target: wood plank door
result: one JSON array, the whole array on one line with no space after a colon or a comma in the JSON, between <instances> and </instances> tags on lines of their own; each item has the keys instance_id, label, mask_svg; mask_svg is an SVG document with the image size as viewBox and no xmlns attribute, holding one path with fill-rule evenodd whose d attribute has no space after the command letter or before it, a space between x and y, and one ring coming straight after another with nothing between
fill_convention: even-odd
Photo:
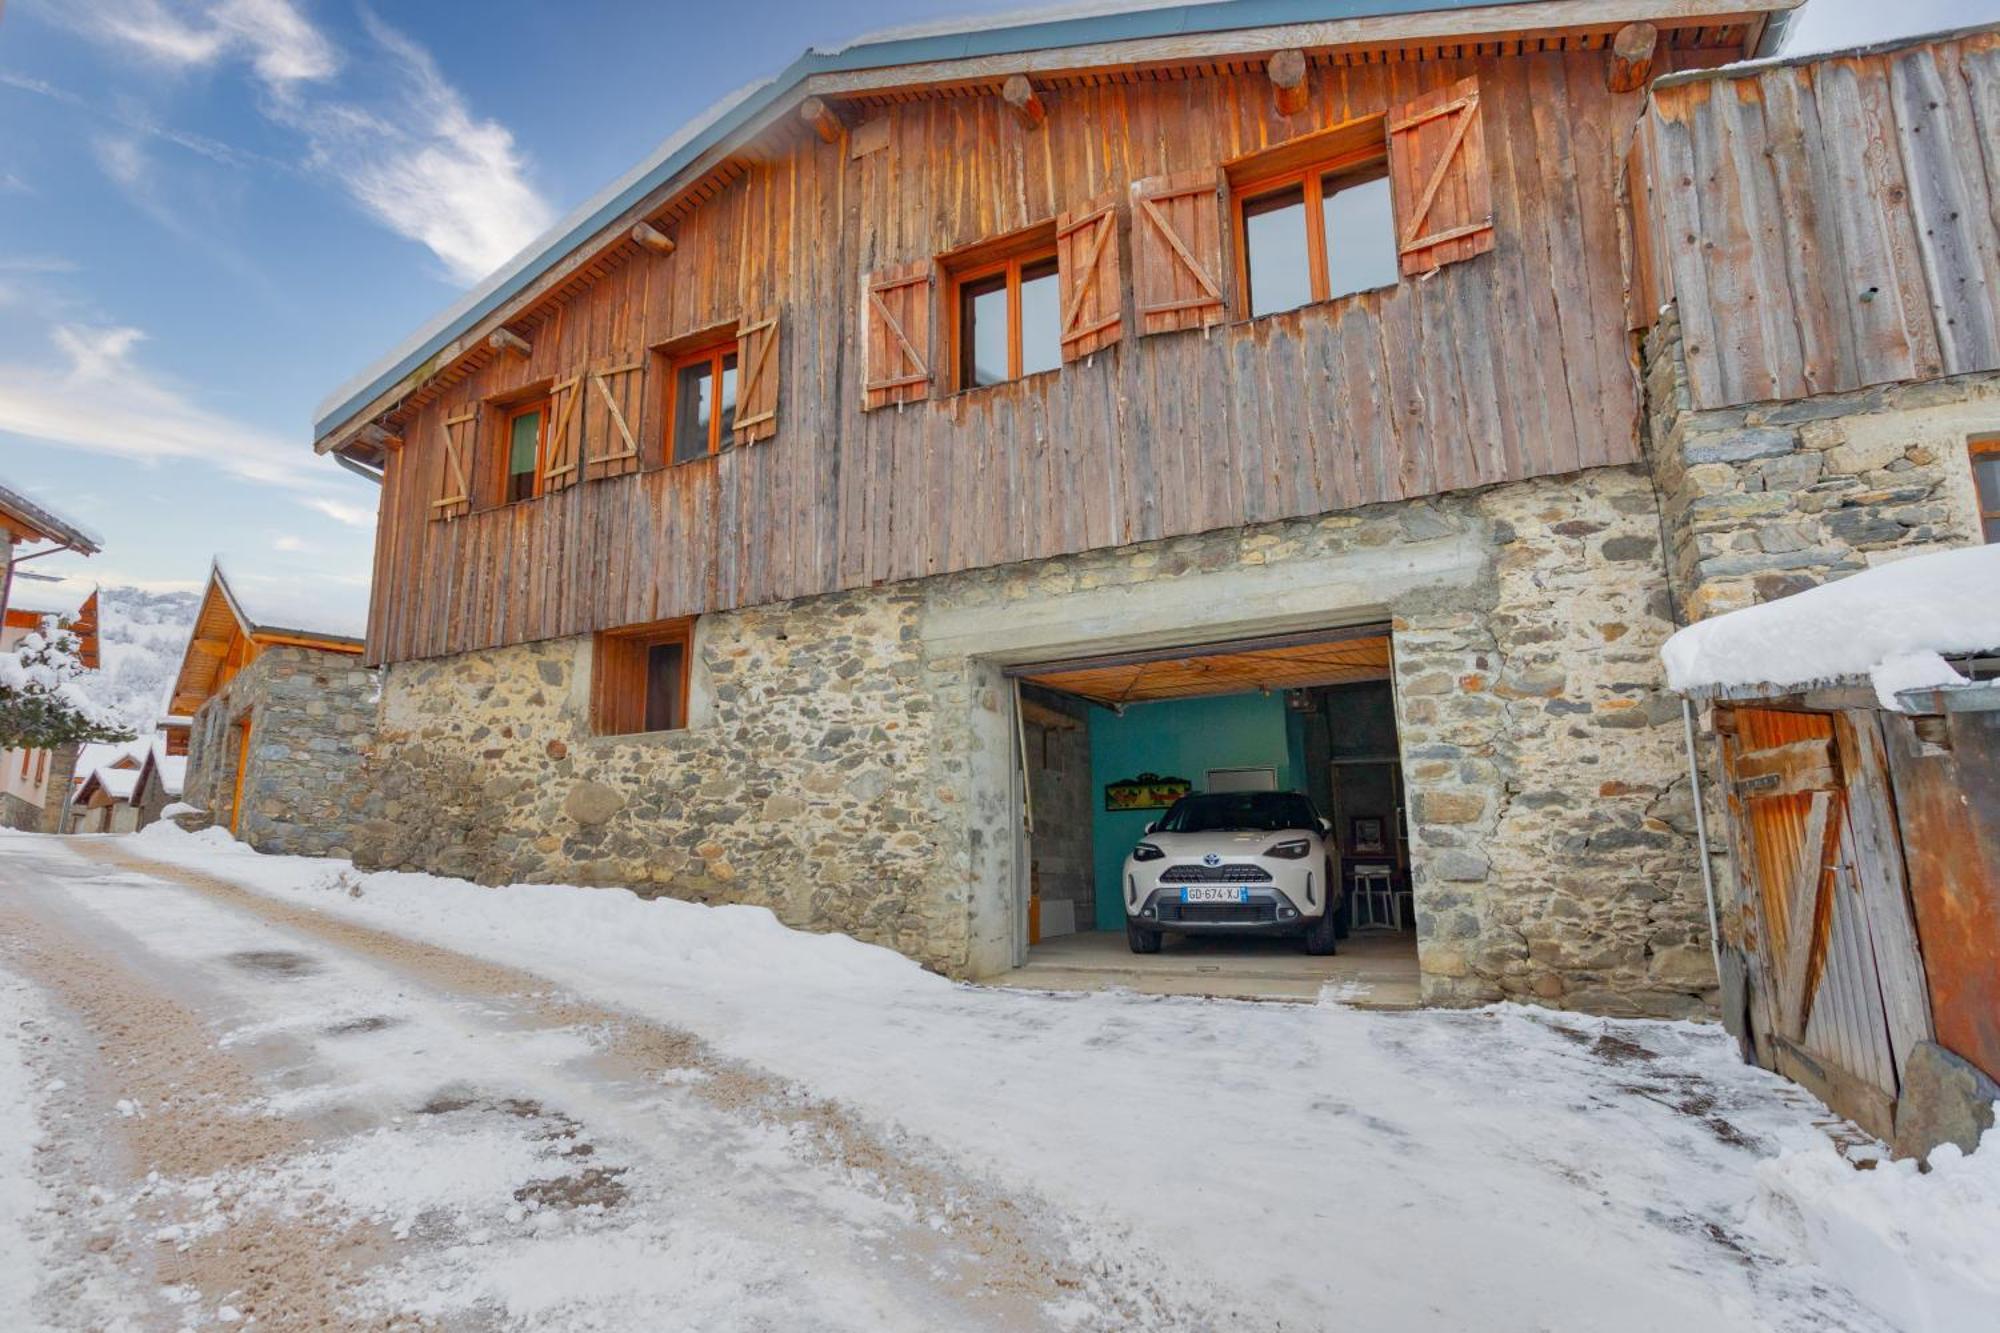
<instances>
[{"instance_id":1,"label":"wood plank door","mask_svg":"<svg viewBox=\"0 0 2000 1333\"><path fill-rule=\"evenodd\" d=\"M229 826L232 836L240 836L240 829L246 773L252 734L252 713L246 712L236 725L236 757L233 781Z\"/></svg>"},{"instance_id":2,"label":"wood plank door","mask_svg":"<svg viewBox=\"0 0 2000 1333\"><path fill-rule=\"evenodd\" d=\"M1724 726L1723 755L1744 883L1746 932L1755 957L1758 1046L1768 1065L1808 1087L1835 1109L1882 1137L1892 1136L1903 1065L1914 1042L1928 1038L1928 1013L1913 1016L1909 998L1922 990L1898 847L1887 823L1887 790L1873 715L1736 707Z\"/></svg>"}]
</instances>

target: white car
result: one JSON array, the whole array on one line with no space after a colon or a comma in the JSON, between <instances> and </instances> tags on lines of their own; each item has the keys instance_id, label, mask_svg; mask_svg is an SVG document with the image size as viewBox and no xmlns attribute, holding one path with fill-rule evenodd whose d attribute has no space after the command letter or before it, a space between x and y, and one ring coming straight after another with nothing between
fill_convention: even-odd
<instances>
[{"instance_id":1,"label":"white car","mask_svg":"<svg viewBox=\"0 0 2000 1333\"><path fill-rule=\"evenodd\" d=\"M1330 829L1305 795L1294 792L1195 793L1177 800L1164 817L1151 825L1124 862L1123 887L1129 946L1134 953L1157 953L1163 933L1237 935L1303 933L1308 954L1333 954L1342 928L1344 892L1328 837Z\"/></svg>"}]
</instances>

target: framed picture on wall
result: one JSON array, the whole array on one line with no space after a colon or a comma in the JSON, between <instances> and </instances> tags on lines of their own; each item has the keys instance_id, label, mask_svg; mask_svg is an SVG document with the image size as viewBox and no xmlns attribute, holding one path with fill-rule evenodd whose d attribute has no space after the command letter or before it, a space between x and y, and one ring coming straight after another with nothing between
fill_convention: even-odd
<instances>
[{"instance_id":1,"label":"framed picture on wall","mask_svg":"<svg viewBox=\"0 0 2000 1333\"><path fill-rule=\"evenodd\" d=\"M1370 816L1358 817L1350 819L1350 849L1357 854L1382 854L1387 852L1386 825L1384 818Z\"/></svg>"},{"instance_id":2,"label":"framed picture on wall","mask_svg":"<svg viewBox=\"0 0 2000 1333\"><path fill-rule=\"evenodd\" d=\"M1106 811L1115 812L1165 809L1191 790L1192 784L1185 778L1147 773L1105 785L1104 794Z\"/></svg>"}]
</instances>

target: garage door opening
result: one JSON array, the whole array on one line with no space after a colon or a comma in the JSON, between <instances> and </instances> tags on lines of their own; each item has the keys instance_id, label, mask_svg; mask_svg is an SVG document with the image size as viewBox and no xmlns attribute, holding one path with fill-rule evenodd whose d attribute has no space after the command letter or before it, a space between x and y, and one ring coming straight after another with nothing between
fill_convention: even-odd
<instances>
[{"instance_id":1,"label":"garage door opening","mask_svg":"<svg viewBox=\"0 0 2000 1333\"><path fill-rule=\"evenodd\" d=\"M1012 667L1020 699L1020 761L1027 809L1026 962L1003 982L1061 989L1121 985L1149 991L1314 1000L1328 984L1357 1002L1404 1006L1417 1000L1416 947L1387 626L1361 628ZM1143 842L1149 862L1126 861ZM1316 824L1308 843L1292 825Z\"/></svg>"}]
</instances>

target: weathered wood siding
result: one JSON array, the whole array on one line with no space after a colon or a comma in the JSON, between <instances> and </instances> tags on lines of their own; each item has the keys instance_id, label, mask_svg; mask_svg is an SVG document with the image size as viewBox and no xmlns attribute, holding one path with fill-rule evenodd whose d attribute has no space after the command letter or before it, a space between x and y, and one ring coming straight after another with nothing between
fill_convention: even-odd
<instances>
[{"instance_id":1,"label":"weathered wood siding","mask_svg":"<svg viewBox=\"0 0 2000 1333\"><path fill-rule=\"evenodd\" d=\"M854 152L878 131L826 146L803 130L678 220L672 256L632 250L528 334L532 356L499 355L403 414L384 486L369 653L377 661L425 657L1298 515L1639 459L1636 390L1626 346L1616 172L1641 109L1639 95L1607 93L1601 51L1313 68L1309 109L1282 119L1259 65L1191 77L1118 79L1059 92L1043 130L1024 130L992 95L884 101L866 113L888 124L884 147ZM857 337L862 277L1043 221L1147 177L1202 168L1391 107L1471 75L1480 79L1496 234L1493 251L1388 289L1273 317L1145 338L1133 331L1129 242L1121 291L1127 336L1089 359L1013 384L863 413ZM650 364L632 393L645 464L635 475L589 480L543 499L435 522L444 417L524 387L642 358L647 351L748 312L779 311L784 326L776 437L704 462L661 468L663 374ZM585 453L599 452L610 424L596 394L584 406Z\"/></svg>"},{"instance_id":2,"label":"weathered wood siding","mask_svg":"<svg viewBox=\"0 0 2000 1333\"><path fill-rule=\"evenodd\" d=\"M1655 90L1636 148L1653 196L1638 225L1650 227L1654 297L1677 300L1695 408L1792 398L2000 367L2000 39L1989 30L1910 47L1666 82Z\"/></svg>"}]
</instances>

